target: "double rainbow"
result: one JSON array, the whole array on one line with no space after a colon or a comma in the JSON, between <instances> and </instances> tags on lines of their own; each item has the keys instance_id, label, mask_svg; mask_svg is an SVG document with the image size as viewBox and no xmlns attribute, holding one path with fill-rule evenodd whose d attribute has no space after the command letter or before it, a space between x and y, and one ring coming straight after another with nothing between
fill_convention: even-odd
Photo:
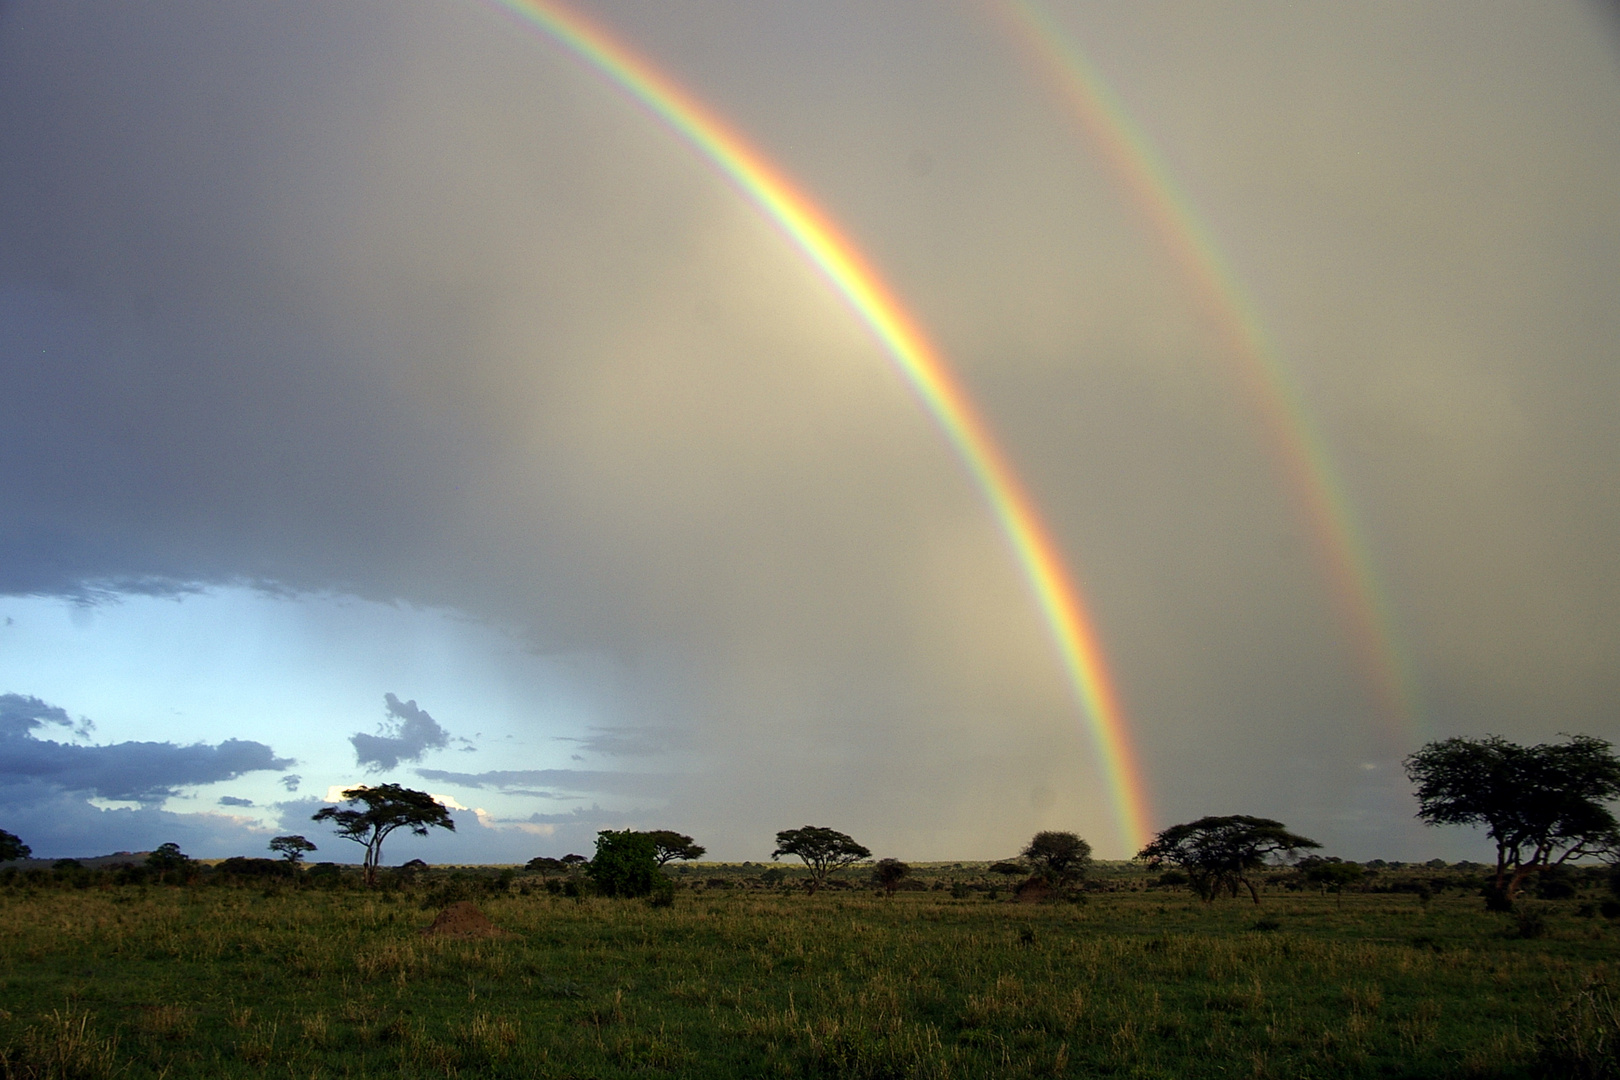
<instances>
[{"instance_id":1,"label":"double rainbow","mask_svg":"<svg viewBox=\"0 0 1620 1080\"><path fill-rule=\"evenodd\" d=\"M1151 817L1145 786L1129 737L1125 714L1083 599L1028 493L957 378L882 278L834 223L739 134L652 65L587 17L549 0L493 0L503 9L543 32L629 94L713 166L787 237L880 343L939 426L980 489L1010 543L1050 631L1070 683L1087 718L1095 748L1110 791L1120 841L1133 853L1147 841Z\"/></svg>"}]
</instances>

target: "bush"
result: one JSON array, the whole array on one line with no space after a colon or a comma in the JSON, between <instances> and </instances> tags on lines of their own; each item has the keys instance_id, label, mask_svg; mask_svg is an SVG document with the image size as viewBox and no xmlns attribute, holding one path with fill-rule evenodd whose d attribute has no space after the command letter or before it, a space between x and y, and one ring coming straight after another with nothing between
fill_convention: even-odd
<instances>
[{"instance_id":1,"label":"bush","mask_svg":"<svg viewBox=\"0 0 1620 1080\"><path fill-rule=\"evenodd\" d=\"M661 878L656 861L656 851L653 839L648 834L629 830L604 830L598 833L596 855L585 867L598 893L605 896L644 897L651 894L657 880Z\"/></svg>"},{"instance_id":2,"label":"bush","mask_svg":"<svg viewBox=\"0 0 1620 1080\"><path fill-rule=\"evenodd\" d=\"M1544 870L1538 877L1536 898L1549 901L1571 899L1577 895L1577 888L1569 873L1563 867Z\"/></svg>"},{"instance_id":3,"label":"bush","mask_svg":"<svg viewBox=\"0 0 1620 1080\"><path fill-rule=\"evenodd\" d=\"M1516 936L1522 939L1530 940L1545 936L1548 930L1544 910L1538 906L1526 905L1519 913L1517 919Z\"/></svg>"},{"instance_id":4,"label":"bush","mask_svg":"<svg viewBox=\"0 0 1620 1080\"><path fill-rule=\"evenodd\" d=\"M675 899L675 883L669 878L660 874L655 881L652 889L647 898L649 905L654 908L668 908L673 907Z\"/></svg>"},{"instance_id":5,"label":"bush","mask_svg":"<svg viewBox=\"0 0 1620 1080\"><path fill-rule=\"evenodd\" d=\"M291 865L285 861L265 858L252 858L236 856L225 860L215 867L214 874L245 878L280 878L290 876L293 871Z\"/></svg>"}]
</instances>

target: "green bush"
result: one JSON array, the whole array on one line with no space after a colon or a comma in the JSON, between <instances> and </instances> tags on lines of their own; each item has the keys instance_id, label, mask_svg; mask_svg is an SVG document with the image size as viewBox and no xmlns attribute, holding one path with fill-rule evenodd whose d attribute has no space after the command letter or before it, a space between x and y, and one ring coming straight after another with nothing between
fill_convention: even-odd
<instances>
[{"instance_id":1,"label":"green bush","mask_svg":"<svg viewBox=\"0 0 1620 1080\"><path fill-rule=\"evenodd\" d=\"M616 831L604 830L598 833L595 856L585 867L599 894L612 897L645 897L653 892L656 882L662 878L657 866L655 845L652 836L631 830Z\"/></svg>"}]
</instances>

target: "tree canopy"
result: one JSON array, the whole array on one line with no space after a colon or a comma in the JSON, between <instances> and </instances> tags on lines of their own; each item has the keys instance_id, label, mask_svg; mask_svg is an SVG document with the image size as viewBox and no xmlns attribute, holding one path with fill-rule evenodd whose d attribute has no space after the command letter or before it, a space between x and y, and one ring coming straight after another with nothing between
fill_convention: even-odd
<instances>
[{"instance_id":1,"label":"tree canopy","mask_svg":"<svg viewBox=\"0 0 1620 1080\"><path fill-rule=\"evenodd\" d=\"M1279 821L1243 815L1208 816L1189 823L1177 825L1161 832L1136 856L1154 867L1171 864L1185 871L1193 888L1207 902L1211 902L1224 890L1235 898L1241 888L1247 888L1256 905L1261 901L1251 875L1274 857L1291 855L1303 849L1320 848L1317 842L1289 832Z\"/></svg>"},{"instance_id":2,"label":"tree canopy","mask_svg":"<svg viewBox=\"0 0 1620 1080\"><path fill-rule=\"evenodd\" d=\"M883 858L875 864L872 875L874 882L884 889L886 894L891 897L903 880L911 875L911 867L906 863L896 858Z\"/></svg>"},{"instance_id":3,"label":"tree canopy","mask_svg":"<svg viewBox=\"0 0 1620 1080\"><path fill-rule=\"evenodd\" d=\"M4 830L0 830L0 862L9 861L26 858L31 854L31 848L16 835Z\"/></svg>"},{"instance_id":4,"label":"tree canopy","mask_svg":"<svg viewBox=\"0 0 1620 1080\"><path fill-rule=\"evenodd\" d=\"M1067 884L1085 875L1091 864L1091 845L1073 832L1043 831L1036 834L1020 853L1023 858L1027 859L1041 876L1053 884Z\"/></svg>"},{"instance_id":5,"label":"tree canopy","mask_svg":"<svg viewBox=\"0 0 1620 1080\"><path fill-rule=\"evenodd\" d=\"M448 809L427 793L407 788L397 784L383 784L373 787L360 786L342 791L344 802L365 807L325 807L311 817L316 822L332 821L339 836L360 844L365 848L364 879L368 886L375 883L382 843L388 835L400 828L406 828L415 835L426 836L432 826L454 831L455 825Z\"/></svg>"},{"instance_id":6,"label":"tree canopy","mask_svg":"<svg viewBox=\"0 0 1620 1080\"><path fill-rule=\"evenodd\" d=\"M301 835L294 834L274 837L268 844L270 849L279 853L287 863L297 867L306 853L318 850L317 845Z\"/></svg>"},{"instance_id":7,"label":"tree canopy","mask_svg":"<svg viewBox=\"0 0 1620 1080\"><path fill-rule=\"evenodd\" d=\"M1454 738L1429 743L1405 760L1406 773L1416 786L1420 819L1431 825L1482 825L1495 843L1497 857L1491 905L1510 907L1526 877L1583 857L1608 855L1620 850L1620 830L1608 804L1620 796L1620 762L1608 741L1585 735L1572 736L1567 743L1523 746L1493 735L1478 739Z\"/></svg>"},{"instance_id":8,"label":"tree canopy","mask_svg":"<svg viewBox=\"0 0 1620 1080\"><path fill-rule=\"evenodd\" d=\"M187 871L191 869L191 859L182 852L178 844L174 842L165 842L148 854L145 861L148 868L156 872L160 881L165 881L170 873L180 874L183 878Z\"/></svg>"},{"instance_id":9,"label":"tree canopy","mask_svg":"<svg viewBox=\"0 0 1620 1080\"><path fill-rule=\"evenodd\" d=\"M695 843L692 837L669 830L652 830L646 833L653 841L656 864L661 867L673 860L689 861L701 858L706 852L706 848Z\"/></svg>"},{"instance_id":10,"label":"tree canopy","mask_svg":"<svg viewBox=\"0 0 1620 1080\"><path fill-rule=\"evenodd\" d=\"M831 874L870 857L871 852L844 833L828 828L807 825L798 829L783 830L776 834L777 847L772 854L773 861L786 854L799 857L810 872L808 888L812 894L823 886Z\"/></svg>"}]
</instances>

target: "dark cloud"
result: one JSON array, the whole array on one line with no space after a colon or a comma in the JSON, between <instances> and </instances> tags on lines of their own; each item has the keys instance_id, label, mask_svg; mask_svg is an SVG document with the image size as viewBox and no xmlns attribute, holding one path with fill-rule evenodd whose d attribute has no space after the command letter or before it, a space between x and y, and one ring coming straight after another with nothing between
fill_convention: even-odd
<instances>
[{"instance_id":1,"label":"dark cloud","mask_svg":"<svg viewBox=\"0 0 1620 1080\"><path fill-rule=\"evenodd\" d=\"M64 709L45 703L37 697L8 693L0 696L0 736L17 736L26 735L46 724L68 727L72 727L72 721Z\"/></svg>"},{"instance_id":2,"label":"dark cloud","mask_svg":"<svg viewBox=\"0 0 1620 1080\"><path fill-rule=\"evenodd\" d=\"M105 799L155 803L177 794L180 788L229 780L254 771L283 770L294 763L293 759L277 757L270 747L259 742L230 739L213 746L201 743L184 746L168 742L127 742L95 746L81 746L37 738L33 732L43 724L70 725L64 711L33 698L8 693L0 698L0 784L41 783L65 792L86 793Z\"/></svg>"},{"instance_id":3,"label":"dark cloud","mask_svg":"<svg viewBox=\"0 0 1620 1080\"><path fill-rule=\"evenodd\" d=\"M251 807L255 805L253 800L235 796L225 795L218 798L218 804L222 806L245 807Z\"/></svg>"},{"instance_id":4,"label":"dark cloud","mask_svg":"<svg viewBox=\"0 0 1620 1080\"><path fill-rule=\"evenodd\" d=\"M176 842L193 857L212 858L266 853L266 844L274 833L223 814L177 813L149 806L111 809L98 808L81 795L39 780L8 780L0 785L0 813L4 814L7 829L24 838L39 858L94 856L119 851L150 851L165 842Z\"/></svg>"},{"instance_id":5,"label":"dark cloud","mask_svg":"<svg viewBox=\"0 0 1620 1080\"><path fill-rule=\"evenodd\" d=\"M350 737L356 753L357 764L369 767L373 771L382 771L394 768L402 761L419 761L427 750L445 748L450 743L451 735L413 700L402 703L392 692L385 695L385 718L380 736L358 733Z\"/></svg>"},{"instance_id":6,"label":"dark cloud","mask_svg":"<svg viewBox=\"0 0 1620 1080\"><path fill-rule=\"evenodd\" d=\"M622 726L599 726L591 728L588 735L559 737L559 741L574 743L581 749L594 754L616 757L661 756L686 747L689 742L682 732L669 728L653 728ZM575 760L584 760L578 755L572 755Z\"/></svg>"},{"instance_id":7,"label":"dark cloud","mask_svg":"<svg viewBox=\"0 0 1620 1080\"><path fill-rule=\"evenodd\" d=\"M295 792L298 790L302 780L301 776L297 774L289 774L282 777L278 782L289 792Z\"/></svg>"}]
</instances>

